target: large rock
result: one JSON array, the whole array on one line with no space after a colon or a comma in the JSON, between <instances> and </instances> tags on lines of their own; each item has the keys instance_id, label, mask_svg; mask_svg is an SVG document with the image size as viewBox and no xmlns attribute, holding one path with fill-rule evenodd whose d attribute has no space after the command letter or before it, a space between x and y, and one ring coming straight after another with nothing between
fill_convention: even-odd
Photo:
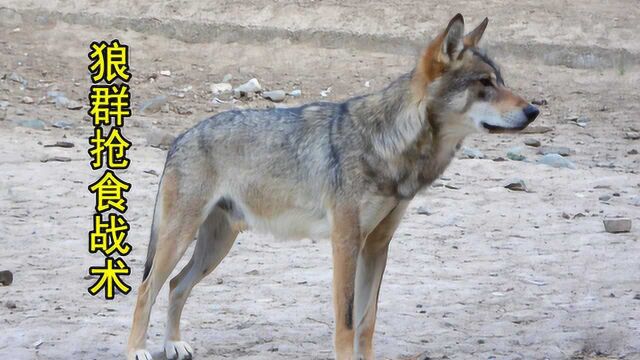
<instances>
[{"instance_id":1,"label":"large rock","mask_svg":"<svg viewBox=\"0 0 640 360\"><path fill-rule=\"evenodd\" d=\"M576 168L575 164L561 155L557 154L547 154L538 160L538 163L550 166L556 168L565 168L574 169Z\"/></svg>"},{"instance_id":2,"label":"large rock","mask_svg":"<svg viewBox=\"0 0 640 360\"><path fill-rule=\"evenodd\" d=\"M281 102L285 100L286 95L285 91L281 90L275 90L271 91L267 91L262 93L262 97L266 99L270 100L274 102Z\"/></svg>"},{"instance_id":3,"label":"large rock","mask_svg":"<svg viewBox=\"0 0 640 360\"><path fill-rule=\"evenodd\" d=\"M606 231L610 233L620 233L629 232L631 229L631 219L625 218L614 218L610 219L603 219L604 226Z\"/></svg>"},{"instance_id":4,"label":"large rock","mask_svg":"<svg viewBox=\"0 0 640 360\"><path fill-rule=\"evenodd\" d=\"M234 89L234 97L238 97L251 96L253 93L258 92L262 90L262 88L260 84L256 78L252 78L252 79Z\"/></svg>"}]
</instances>

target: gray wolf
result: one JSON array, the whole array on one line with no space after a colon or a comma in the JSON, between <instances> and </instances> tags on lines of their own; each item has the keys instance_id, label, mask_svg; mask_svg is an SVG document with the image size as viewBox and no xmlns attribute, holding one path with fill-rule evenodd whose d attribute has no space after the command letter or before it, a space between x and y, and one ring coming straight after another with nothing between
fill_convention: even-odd
<instances>
[{"instance_id":1,"label":"gray wolf","mask_svg":"<svg viewBox=\"0 0 640 360\"><path fill-rule=\"evenodd\" d=\"M151 355L144 347L151 308L160 289L190 244L196 239L193 257L182 271L171 280L165 351L168 359L191 359L194 351L180 336L179 323L184 304L194 285L215 269L231 248L239 232L250 229L269 232L279 237L331 238L333 260L333 299L335 318L334 348L337 359L374 359L373 341L378 295L386 263L389 243L409 203L415 195L439 177L451 161L465 136L477 131L489 133L521 130L536 118L539 111L506 87L500 69L478 46L487 24L487 19L465 36L463 17L459 14L452 18L445 30L428 45L412 71L400 77L379 92L338 103L320 102L293 108L227 111L206 119L177 138L168 153L156 201L144 277L139 289L128 346L128 359L151 360Z\"/></svg>"}]
</instances>

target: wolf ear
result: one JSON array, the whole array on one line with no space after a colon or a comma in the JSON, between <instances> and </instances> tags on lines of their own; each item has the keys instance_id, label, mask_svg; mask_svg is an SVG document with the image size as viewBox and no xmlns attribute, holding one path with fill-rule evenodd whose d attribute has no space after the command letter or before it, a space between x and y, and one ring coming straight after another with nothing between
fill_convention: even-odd
<instances>
[{"instance_id":1,"label":"wolf ear","mask_svg":"<svg viewBox=\"0 0 640 360\"><path fill-rule=\"evenodd\" d=\"M441 53L441 60L445 63L451 62L457 58L463 48L464 24L464 20L462 15L458 13L450 21L442 36Z\"/></svg>"},{"instance_id":2,"label":"wolf ear","mask_svg":"<svg viewBox=\"0 0 640 360\"><path fill-rule=\"evenodd\" d=\"M464 38L464 47L476 47L481 39L489 21L486 17L476 28L467 34Z\"/></svg>"}]
</instances>

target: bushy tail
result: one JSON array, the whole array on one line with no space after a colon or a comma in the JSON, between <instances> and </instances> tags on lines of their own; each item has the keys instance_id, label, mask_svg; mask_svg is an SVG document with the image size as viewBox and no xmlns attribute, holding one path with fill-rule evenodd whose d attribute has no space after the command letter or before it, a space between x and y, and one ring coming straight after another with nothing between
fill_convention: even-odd
<instances>
[{"instance_id":1,"label":"bushy tail","mask_svg":"<svg viewBox=\"0 0 640 360\"><path fill-rule=\"evenodd\" d=\"M150 241L149 241L145 266L143 277L144 282L147 278L153 265L153 261L156 251L156 247L158 235L157 227L158 228L160 219L159 218L160 212L162 208L162 179L161 179L155 203L150 235Z\"/></svg>"}]
</instances>

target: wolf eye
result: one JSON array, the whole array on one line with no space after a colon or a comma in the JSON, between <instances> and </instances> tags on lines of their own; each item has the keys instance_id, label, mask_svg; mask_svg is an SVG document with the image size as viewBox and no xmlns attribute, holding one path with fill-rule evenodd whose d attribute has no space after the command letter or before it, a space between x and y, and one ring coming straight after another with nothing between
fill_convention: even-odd
<instances>
[{"instance_id":1,"label":"wolf eye","mask_svg":"<svg viewBox=\"0 0 640 360\"><path fill-rule=\"evenodd\" d=\"M483 78L479 80L482 85L486 87L492 87L494 86L493 83L490 78Z\"/></svg>"}]
</instances>

